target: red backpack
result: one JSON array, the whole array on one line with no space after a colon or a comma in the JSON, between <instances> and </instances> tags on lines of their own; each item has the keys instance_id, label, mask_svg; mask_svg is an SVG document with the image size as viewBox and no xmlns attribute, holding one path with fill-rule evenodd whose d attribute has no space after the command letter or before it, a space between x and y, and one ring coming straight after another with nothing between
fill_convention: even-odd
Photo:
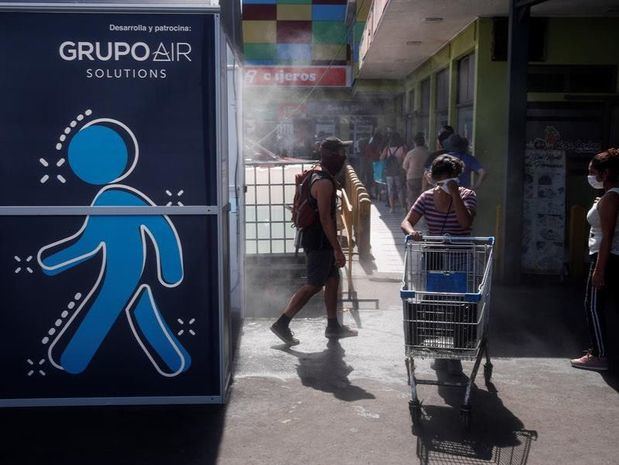
<instances>
[{"instance_id":1,"label":"red backpack","mask_svg":"<svg viewBox=\"0 0 619 465\"><path fill-rule=\"evenodd\" d=\"M292 222L294 227L300 230L307 228L315 224L318 219L318 211L316 203L312 202L311 193L311 178L314 173L324 173L326 177L331 178L329 174L323 171L312 168L301 173L295 176L295 194L292 207Z\"/></svg>"}]
</instances>

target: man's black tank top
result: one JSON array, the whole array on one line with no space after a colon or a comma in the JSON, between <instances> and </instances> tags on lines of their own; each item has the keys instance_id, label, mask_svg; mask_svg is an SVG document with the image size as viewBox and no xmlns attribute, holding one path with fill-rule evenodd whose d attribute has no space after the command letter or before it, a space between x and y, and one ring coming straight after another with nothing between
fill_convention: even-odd
<instances>
[{"instance_id":1,"label":"man's black tank top","mask_svg":"<svg viewBox=\"0 0 619 465\"><path fill-rule=\"evenodd\" d=\"M317 218L316 222L302 231L302 237L301 244L305 252L313 250L324 250L333 249L323 229L319 218ZM333 182L332 177L327 173L320 171L318 171L311 175L310 186L312 186L317 181L323 179L327 179ZM330 214L335 226L336 224L335 214L336 212L336 197L335 184L331 200L331 209ZM310 189L310 203L317 211L317 201L311 194L311 187Z\"/></svg>"}]
</instances>

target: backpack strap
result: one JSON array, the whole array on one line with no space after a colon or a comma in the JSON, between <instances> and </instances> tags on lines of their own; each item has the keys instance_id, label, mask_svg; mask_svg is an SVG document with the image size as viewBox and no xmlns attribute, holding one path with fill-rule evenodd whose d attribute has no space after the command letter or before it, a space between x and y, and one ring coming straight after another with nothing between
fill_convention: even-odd
<instances>
[{"instance_id":1,"label":"backpack strap","mask_svg":"<svg viewBox=\"0 0 619 465\"><path fill-rule=\"evenodd\" d=\"M329 173L328 172L321 169L322 170L314 170L314 172L310 177L310 189L314 182L318 181L322 179L328 179L332 182L334 189L337 189L337 183L333 176ZM317 176L321 179L313 179L314 176Z\"/></svg>"}]
</instances>

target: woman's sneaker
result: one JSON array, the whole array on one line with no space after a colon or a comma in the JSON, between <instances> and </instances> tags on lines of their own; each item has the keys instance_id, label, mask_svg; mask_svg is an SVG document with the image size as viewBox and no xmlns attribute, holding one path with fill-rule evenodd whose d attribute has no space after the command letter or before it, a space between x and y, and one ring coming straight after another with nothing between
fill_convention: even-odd
<instances>
[{"instance_id":1,"label":"woman's sneaker","mask_svg":"<svg viewBox=\"0 0 619 465\"><path fill-rule=\"evenodd\" d=\"M608 371L608 360L604 357L599 357L593 356L589 351L586 354L579 358L571 360L571 365L576 368L595 371Z\"/></svg>"},{"instance_id":2,"label":"woman's sneaker","mask_svg":"<svg viewBox=\"0 0 619 465\"><path fill-rule=\"evenodd\" d=\"M293 333L288 326L275 322L270 328L273 333L285 343L290 346L298 345L301 342L295 338Z\"/></svg>"}]
</instances>

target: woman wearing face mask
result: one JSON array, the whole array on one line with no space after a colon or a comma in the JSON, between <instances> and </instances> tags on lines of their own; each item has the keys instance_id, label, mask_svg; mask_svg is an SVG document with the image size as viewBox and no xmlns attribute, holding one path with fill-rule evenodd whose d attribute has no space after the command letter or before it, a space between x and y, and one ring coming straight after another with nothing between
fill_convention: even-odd
<instances>
[{"instance_id":1,"label":"woman wearing face mask","mask_svg":"<svg viewBox=\"0 0 619 465\"><path fill-rule=\"evenodd\" d=\"M619 313L619 293L617 289L619 278L619 149L614 148L596 155L590 163L588 181L593 188L603 190L604 194L592 207L586 216L591 228L589 242L589 248L591 263L585 298L585 315L592 346L582 357L571 360L571 364L576 368L598 371L605 371L609 369L608 359L609 351L608 343L614 343L616 331L608 331L609 326L615 326Z\"/></svg>"},{"instance_id":2,"label":"woman wearing face mask","mask_svg":"<svg viewBox=\"0 0 619 465\"><path fill-rule=\"evenodd\" d=\"M422 234L414 228L422 217L424 217L431 236L449 235L458 236L469 236L476 211L476 196L475 191L459 186L458 179L464 168L464 163L459 159L450 155L439 155L431 164L431 179L435 187L425 191L417 199L401 224L402 231L416 240L421 240ZM462 375L462 366L460 360L437 359L432 367L438 370L446 367L448 373L452 375ZM442 266L435 263L431 266Z\"/></svg>"},{"instance_id":3,"label":"woman wearing face mask","mask_svg":"<svg viewBox=\"0 0 619 465\"><path fill-rule=\"evenodd\" d=\"M476 209L476 195L474 191L458 186L458 177L464 169L464 163L457 158L450 155L441 155L433 161L431 168L431 177L435 187L425 191L417 199L404 220L400 225L405 234L411 235L414 240L419 240L423 236L415 228L420 219L424 217L431 236L442 235L466 236L470 235Z\"/></svg>"}]
</instances>

